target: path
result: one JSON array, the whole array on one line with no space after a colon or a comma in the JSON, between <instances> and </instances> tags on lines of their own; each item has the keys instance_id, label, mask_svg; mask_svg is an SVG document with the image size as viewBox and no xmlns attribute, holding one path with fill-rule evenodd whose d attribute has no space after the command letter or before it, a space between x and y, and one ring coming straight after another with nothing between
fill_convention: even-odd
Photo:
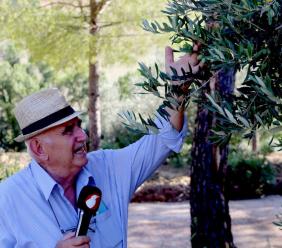
<instances>
[{"instance_id":1,"label":"path","mask_svg":"<svg viewBox=\"0 0 282 248\"><path fill-rule=\"evenodd\" d=\"M182 203L134 203L130 204L129 219L128 248L190 248L189 240L190 236L190 220L189 205L187 201ZM272 224L272 221L275 221L275 215L282 211L282 196L269 196L261 199L238 201L230 201L230 211L232 219L232 229L235 243L238 248L282 248L282 231Z\"/></svg>"}]
</instances>

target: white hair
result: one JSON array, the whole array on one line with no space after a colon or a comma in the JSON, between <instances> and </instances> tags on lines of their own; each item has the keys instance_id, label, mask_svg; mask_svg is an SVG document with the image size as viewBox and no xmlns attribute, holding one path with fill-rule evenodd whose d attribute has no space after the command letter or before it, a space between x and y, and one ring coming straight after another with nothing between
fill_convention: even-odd
<instances>
[{"instance_id":1,"label":"white hair","mask_svg":"<svg viewBox=\"0 0 282 248\"><path fill-rule=\"evenodd\" d=\"M35 159L35 157L34 153L33 153L31 148L30 143L33 137L30 138L26 140L25 139L25 144L27 149L27 153L31 156L31 158ZM38 134L38 135L35 136L38 137L40 136L40 140L44 142L45 143L46 143L50 144L52 141L50 137L43 135Z\"/></svg>"},{"instance_id":2,"label":"white hair","mask_svg":"<svg viewBox=\"0 0 282 248\"><path fill-rule=\"evenodd\" d=\"M26 140L25 139L25 144L27 149L27 153L31 156L30 157L34 159L34 156L32 150L31 152L30 143L30 139Z\"/></svg>"}]
</instances>

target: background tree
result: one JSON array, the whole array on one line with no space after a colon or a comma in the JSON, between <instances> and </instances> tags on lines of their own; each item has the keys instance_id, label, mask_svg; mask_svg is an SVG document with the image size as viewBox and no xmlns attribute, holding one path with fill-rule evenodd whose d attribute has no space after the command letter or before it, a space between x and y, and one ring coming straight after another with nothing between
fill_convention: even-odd
<instances>
[{"instance_id":1,"label":"background tree","mask_svg":"<svg viewBox=\"0 0 282 248\"><path fill-rule=\"evenodd\" d=\"M41 62L31 63L30 58L26 50L17 49L11 41L2 41L0 44L0 118L0 149L6 151L19 151L24 148L24 144L13 141L20 133L19 127L14 116L13 110L17 102L21 100L23 95L28 95L35 91L37 91L44 87L52 87L55 80L58 83L55 85L65 92L68 96L68 100L75 105L80 105L82 94L88 94L85 85L87 85L87 77L79 72L71 70L66 70L63 72L57 72L45 63ZM79 85L75 87L69 87L75 81ZM84 106L79 106L77 107L81 108Z\"/></svg>"},{"instance_id":2,"label":"background tree","mask_svg":"<svg viewBox=\"0 0 282 248\"><path fill-rule=\"evenodd\" d=\"M21 95L30 93L31 91L38 90L42 84L48 84L50 79L45 67L44 64L31 64L28 59L27 54L19 52L13 45L8 42L2 42L0 45L1 56L0 61L0 129L0 147L4 150L9 150L13 148L16 151L22 148L23 144L14 141L14 137L19 136L20 131L13 113L14 104L21 99Z\"/></svg>"},{"instance_id":3,"label":"background tree","mask_svg":"<svg viewBox=\"0 0 282 248\"><path fill-rule=\"evenodd\" d=\"M257 1L253 0L241 1L222 0L204 1L173 0L169 2L164 12L168 18L168 22L162 24L155 22L144 21L144 29L155 33L166 32L172 32L171 42L179 45L179 51L192 52L192 43L197 42L202 45L201 56L206 65L206 69L212 74L225 77L224 80L219 79L215 93L207 92L209 81L202 81L203 75L180 74L168 75L159 71L157 65L155 71L141 63L140 71L146 80L140 85L145 90L164 99L163 105L157 110L164 118L167 114L163 107L180 105L171 97L175 94L183 94L180 87L173 87L169 86L168 80L179 80L191 86L191 91L186 97L187 102L193 96L200 105L198 116L198 125L194 139L193 158L191 180L191 214L192 222L191 227L192 247L234 247L230 228L231 224L228 209L227 200L224 193L224 172L227 156L227 148L222 147L227 144L233 133L243 132L244 137L249 138L253 137L256 129L262 127L269 129L274 125L280 126L274 130L280 130L281 110L281 1ZM141 116L141 128L134 114L128 113L123 116L129 123L129 128L138 129L144 132L156 129L150 118L146 120ZM247 75L242 84L237 90L238 94L231 95L234 72L242 70L247 67ZM215 149L211 140L215 141L220 146ZM213 114L203 110L203 106L207 109L212 110ZM194 77L194 84L186 80ZM160 95L161 87L165 89L164 94ZM218 154L222 157L220 161Z\"/></svg>"},{"instance_id":4,"label":"background tree","mask_svg":"<svg viewBox=\"0 0 282 248\"><path fill-rule=\"evenodd\" d=\"M146 47L156 40L149 36L139 31L139 25L141 17L152 16L154 12L149 12L148 9L159 9L162 3L161 1L154 1L154 3L141 1L126 1L128 0L116 1L103 0L97 1L93 0L85 1L80 0L74 1L67 0L63 1L22 1L13 2L9 1L2 1L1 4L2 15L1 20L4 27L1 34L2 37L16 41L17 44L27 49L30 53L34 61L44 61L59 70L69 67L74 68L84 73L88 70L89 80L88 88L89 102L88 106L90 139L92 149L96 149L99 145L100 135L99 90L98 83L101 67L98 68L98 60L103 67L118 62L127 62L135 56L139 55L145 52L150 52ZM131 57L127 54L135 54ZM119 39L123 39L121 43ZM104 7L108 4L107 8Z\"/></svg>"},{"instance_id":5,"label":"background tree","mask_svg":"<svg viewBox=\"0 0 282 248\"><path fill-rule=\"evenodd\" d=\"M206 108L202 101L204 99L206 99L205 93L212 94L218 93L225 102L230 102L235 80L234 70L230 69L227 71L220 71L212 84L211 82L200 95L201 100L198 104L198 110L196 120L196 126L193 139L193 144L191 154L192 159L191 168L191 189L190 193L191 219L191 239L192 247L223 247L224 244L229 247L235 247L231 230L231 220L229 212L228 197L225 193L225 174L227 169L228 155L229 150L227 142L223 145L219 146L209 139L212 134L212 129L218 121L215 115Z\"/></svg>"}]
</instances>

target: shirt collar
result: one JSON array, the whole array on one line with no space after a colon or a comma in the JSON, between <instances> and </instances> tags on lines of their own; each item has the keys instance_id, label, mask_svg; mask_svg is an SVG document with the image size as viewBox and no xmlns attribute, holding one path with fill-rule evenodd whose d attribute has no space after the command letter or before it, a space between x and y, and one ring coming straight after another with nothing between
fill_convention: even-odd
<instances>
[{"instance_id":1,"label":"shirt collar","mask_svg":"<svg viewBox=\"0 0 282 248\"><path fill-rule=\"evenodd\" d=\"M85 166L84 166L80 172L77 177L76 186L76 196L78 200L79 194L81 190L84 186L89 185L95 186L95 182L94 177L90 173Z\"/></svg>"},{"instance_id":2,"label":"shirt collar","mask_svg":"<svg viewBox=\"0 0 282 248\"><path fill-rule=\"evenodd\" d=\"M46 200L48 200L52 192L53 188L57 185L59 186L57 182L34 160L32 160L30 164L30 168L33 176L36 182L44 196ZM78 175L77 177L76 188L76 194L78 199L78 197L80 192L83 186L90 184L91 185L95 185L95 182L93 177L85 167L83 167L81 171Z\"/></svg>"},{"instance_id":3,"label":"shirt collar","mask_svg":"<svg viewBox=\"0 0 282 248\"><path fill-rule=\"evenodd\" d=\"M57 183L35 160L32 160L30 167L32 174L36 182L44 196L46 200L48 200L53 189Z\"/></svg>"}]
</instances>

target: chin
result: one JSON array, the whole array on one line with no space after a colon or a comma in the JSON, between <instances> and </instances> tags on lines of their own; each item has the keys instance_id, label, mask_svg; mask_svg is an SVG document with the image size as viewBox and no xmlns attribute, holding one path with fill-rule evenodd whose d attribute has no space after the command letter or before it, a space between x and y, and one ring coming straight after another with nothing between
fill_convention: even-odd
<instances>
[{"instance_id":1,"label":"chin","mask_svg":"<svg viewBox=\"0 0 282 248\"><path fill-rule=\"evenodd\" d=\"M82 158L82 161L80 163L80 167L81 167L85 166L88 162L88 160L86 156L83 160Z\"/></svg>"},{"instance_id":2,"label":"chin","mask_svg":"<svg viewBox=\"0 0 282 248\"><path fill-rule=\"evenodd\" d=\"M86 155L86 154L78 156L77 156L73 158L73 164L75 164L79 167L83 167L84 166L88 163L88 159Z\"/></svg>"}]
</instances>

